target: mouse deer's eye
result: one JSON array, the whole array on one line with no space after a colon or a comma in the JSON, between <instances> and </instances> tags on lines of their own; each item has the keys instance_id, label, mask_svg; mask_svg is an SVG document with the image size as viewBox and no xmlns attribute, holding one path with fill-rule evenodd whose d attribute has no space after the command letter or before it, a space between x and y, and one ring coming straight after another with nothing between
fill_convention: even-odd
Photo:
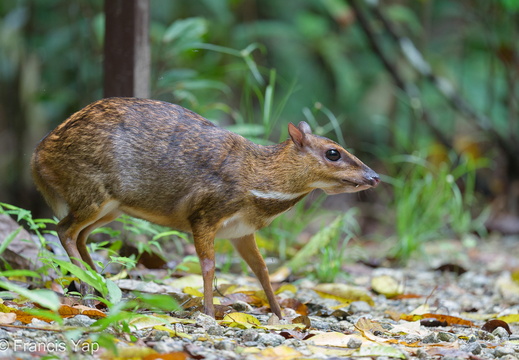
<instances>
[{"instance_id":1,"label":"mouse deer's eye","mask_svg":"<svg viewBox=\"0 0 519 360\"><path fill-rule=\"evenodd\" d=\"M329 149L331 150L327 150L325 154L326 158L331 161L338 161L341 157L341 155L339 151L335 149Z\"/></svg>"}]
</instances>

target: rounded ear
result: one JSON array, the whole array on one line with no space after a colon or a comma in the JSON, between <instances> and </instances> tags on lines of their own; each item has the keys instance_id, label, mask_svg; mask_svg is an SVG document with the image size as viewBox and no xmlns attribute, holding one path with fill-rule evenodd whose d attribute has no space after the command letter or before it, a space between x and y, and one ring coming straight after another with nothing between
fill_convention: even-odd
<instances>
[{"instance_id":1,"label":"rounded ear","mask_svg":"<svg viewBox=\"0 0 519 360\"><path fill-rule=\"evenodd\" d=\"M295 124L289 123L288 126L288 131L292 141L298 146L302 148L305 140L305 133L301 128L301 123L299 124L299 128L294 125ZM308 125L305 123L307 125L308 129L309 129Z\"/></svg>"},{"instance_id":2,"label":"rounded ear","mask_svg":"<svg viewBox=\"0 0 519 360\"><path fill-rule=\"evenodd\" d=\"M301 131L306 134L312 134L312 132L310 126L305 121L301 121L298 126Z\"/></svg>"}]
</instances>

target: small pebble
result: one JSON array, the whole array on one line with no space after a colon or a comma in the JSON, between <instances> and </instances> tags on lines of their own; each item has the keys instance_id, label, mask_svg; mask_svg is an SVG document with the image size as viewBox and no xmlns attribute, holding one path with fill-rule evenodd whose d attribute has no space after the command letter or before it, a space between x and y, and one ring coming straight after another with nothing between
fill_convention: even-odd
<instances>
[{"instance_id":1,"label":"small pebble","mask_svg":"<svg viewBox=\"0 0 519 360\"><path fill-rule=\"evenodd\" d=\"M153 333L153 337L154 341L160 341L164 338L169 338L169 334L167 331L159 330L155 330Z\"/></svg>"},{"instance_id":2,"label":"small pebble","mask_svg":"<svg viewBox=\"0 0 519 360\"><path fill-rule=\"evenodd\" d=\"M477 338L480 340L488 341L492 341L495 340L495 336L488 332L483 330L478 330L476 334Z\"/></svg>"},{"instance_id":3,"label":"small pebble","mask_svg":"<svg viewBox=\"0 0 519 360\"><path fill-rule=\"evenodd\" d=\"M482 348L480 344L476 342L470 342L466 344L461 346L461 350L467 352L469 352L475 355L477 355L481 354L482 350Z\"/></svg>"},{"instance_id":4,"label":"small pebble","mask_svg":"<svg viewBox=\"0 0 519 360\"><path fill-rule=\"evenodd\" d=\"M498 327L492 331L492 335L503 340L508 340L509 338L509 333L502 327Z\"/></svg>"},{"instance_id":5,"label":"small pebble","mask_svg":"<svg viewBox=\"0 0 519 360\"><path fill-rule=\"evenodd\" d=\"M76 316L64 319L64 325L70 326L83 327L90 327L96 320L89 317L85 315L76 315Z\"/></svg>"},{"instance_id":6,"label":"small pebble","mask_svg":"<svg viewBox=\"0 0 519 360\"><path fill-rule=\"evenodd\" d=\"M437 336L437 339L440 341L449 342L453 342L455 341L457 337L454 334L446 332L439 332Z\"/></svg>"},{"instance_id":7,"label":"small pebble","mask_svg":"<svg viewBox=\"0 0 519 360\"><path fill-rule=\"evenodd\" d=\"M326 331L330 329L330 323L326 321L323 320L323 318L312 317L310 318L312 326L313 327L322 331Z\"/></svg>"},{"instance_id":8,"label":"small pebble","mask_svg":"<svg viewBox=\"0 0 519 360\"><path fill-rule=\"evenodd\" d=\"M418 349L416 353L416 356L421 360L426 360L431 359L430 355L423 349Z\"/></svg>"},{"instance_id":9,"label":"small pebble","mask_svg":"<svg viewBox=\"0 0 519 360\"><path fill-rule=\"evenodd\" d=\"M232 308L237 311L240 312L252 312L253 310L251 306L245 302L243 301L236 301L236 302L232 304Z\"/></svg>"},{"instance_id":10,"label":"small pebble","mask_svg":"<svg viewBox=\"0 0 519 360\"><path fill-rule=\"evenodd\" d=\"M371 307L367 302L363 301L353 301L348 308L348 312L351 314L363 313L367 313L371 311Z\"/></svg>"},{"instance_id":11,"label":"small pebble","mask_svg":"<svg viewBox=\"0 0 519 360\"><path fill-rule=\"evenodd\" d=\"M6 340L10 339L10 335L9 334L6 330L2 329L0 329L0 339L8 339Z\"/></svg>"},{"instance_id":12,"label":"small pebble","mask_svg":"<svg viewBox=\"0 0 519 360\"><path fill-rule=\"evenodd\" d=\"M362 343L362 340L357 338L352 338L354 337L350 338L347 344L347 347L352 349L356 349L361 347Z\"/></svg>"},{"instance_id":13,"label":"small pebble","mask_svg":"<svg viewBox=\"0 0 519 360\"><path fill-rule=\"evenodd\" d=\"M355 326L351 322L344 320L343 321L339 321L337 325L340 330L340 331L345 332L349 332L349 331L353 332L355 330Z\"/></svg>"},{"instance_id":14,"label":"small pebble","mask_svg":"<svg viewBox=\"0 0 519 360\"><path fill-rule=\"evenodd\" d=\"M234 350L235 346L235 344L229 340L225 340L217 342L214 346L215 348L216 349L221 350L225 350L230 351Z\"/></svg>"},{"instance_id":15,"label":"small pebble","mask_svg":"<svg viewBox=\"0 0 519 360\"><path fill-rule=\"evenodd\" d=\"M407 343L411 344L420 342L422 340L420 336L412 334L408 334L410 335L405 336L404 341Z\"/></svg>"},{"instance_id":16,"label":"small pebble","mask_svg":"<svg viewBox=\"0 0 519 360\"><path fill-rule=\"evenodd\" d=\"M160 341L155 344L154 343L153 349L159 353L168 353L173 352L182 351L184 346L182 340L178 340L170 338L168 338Z\"/></svg>"},{"instance_id":17,"label":"small pebble","mask_svg":"<svg viewBox=\"0 0 519 360\"><path fill-rule=\"evenodd\" d=\"M250 342L255 341L258 339L259 335L258 331L255 329L251 329L253 328L244 330L241 336L242 340L245 342Z\"/></svg>"},{"instance_id":18,"label":"small pebble","mask_svg":"<svg viewBox=\"0 0 519 360\"><path fill-rule=\"evenodd\" d=\"M515 354L515 350L513 348L506 346L499 346L494 349L495 356L500 358L505 356L508 355L513 355Z\"/></svg>"},{"instance_id":19,"label":"small pebble","mask_svg":"<svg viewBox=\"0 0 519 360\"><path fill-rule=\"evenodd\" d=\"M207 329L211 326L213 326L218 325L215 319L210 316L200 313L196 318L195 320L197 325L201 326L202 328Z\"/></svg>"},{"instance_id":20,"label":"small pebble","mask_svg":"<svg viewBox=\"0 0 519 360\"><path fill-rule=\"evenodd\" d=\"M206 330L208 335L217 336L223 336L224 332L224 328L222 326L218 325L211 325Z\"/></svg>"},{"instance_id":21,"label":"small pebble","mask_svg":"<svg viewBox=\"0 0 519 360\"><path fill-rule=\"evenodd\" d=\"M259 336L258 343L261 345L274 347L280 345L284 342L285 338L282 336L277 334L271 333L265 333L267 334L262 334Z\"/></svg>"},{"instance_id":22,"label":"small pebble","mask_svg":"<svg viewBox=\"0 0 519 360\"><path fill-rule=\"evenodd\" d=\"M438 341L436 333L432 332L429 333L429 334L425 336L422 340L422 343L437 343Z\"/></svg>"}]
</instances>

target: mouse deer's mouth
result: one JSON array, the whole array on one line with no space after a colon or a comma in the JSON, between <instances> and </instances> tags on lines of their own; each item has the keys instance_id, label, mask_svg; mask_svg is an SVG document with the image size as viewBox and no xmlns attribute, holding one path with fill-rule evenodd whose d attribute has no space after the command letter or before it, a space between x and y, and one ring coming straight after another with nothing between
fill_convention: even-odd
<instances>
[{"instance_id":1,"label":"mouse deer's mouth","mask_svg":"<svg viewBox=\"0 0 519 360\"><path fill-rule=\"evenodd\" d=\"M355 179L341 179L342 183L348 186L349 186L360 189L364 189L372 187L376 187L380 183L380 179L376 172L365 177L360 181Z\"/></svg>"}]
</instances>

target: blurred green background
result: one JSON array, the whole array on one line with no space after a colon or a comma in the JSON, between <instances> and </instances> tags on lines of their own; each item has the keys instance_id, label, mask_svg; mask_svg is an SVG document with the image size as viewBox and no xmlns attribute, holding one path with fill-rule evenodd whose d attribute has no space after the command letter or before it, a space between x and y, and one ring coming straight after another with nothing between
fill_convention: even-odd
<instances>
[{"instance_id":1,"label":"blurred green background","mask_svg":"<svg viewBox=\"0 0 519 360\"><path fill-rule=\"evenodd\" d=\"M519 0L406 0L394 1L288 0L151 0L150 34L152 54L151 97L178 103L257 142L268 143L286 139L286 123L307 120L315 131L342 143L383 176L384 186L364 194L342 197L345 205L364 206L363 225L383 236L396 234L399 239L433 238L446 229L448 236L491 230L506 233L519 232L519 51ZM32 151L39 139L77 110L102 96L102 76L104 21L102 0L5 0L0 3L0 201L31 209L36 215L51 216L31 182L28 164ZM327 205L341 208L341 199Z\"/></svg>"}]
</instances>

